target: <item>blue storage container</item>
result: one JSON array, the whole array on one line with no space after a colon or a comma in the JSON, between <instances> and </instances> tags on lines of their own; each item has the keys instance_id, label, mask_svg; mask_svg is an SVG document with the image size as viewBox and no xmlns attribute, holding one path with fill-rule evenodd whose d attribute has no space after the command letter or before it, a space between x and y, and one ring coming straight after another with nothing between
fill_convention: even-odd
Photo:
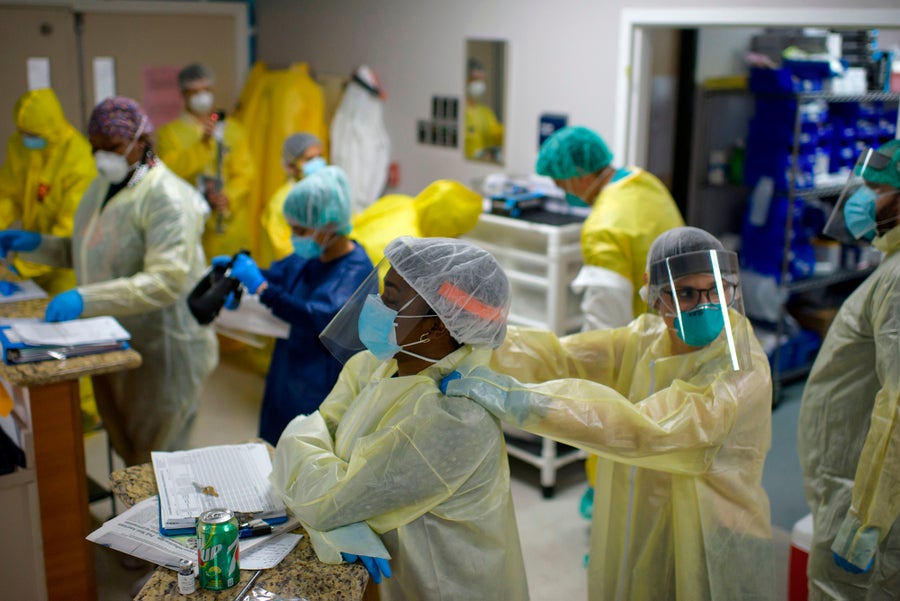
<instances>
[{"instance_id":1,"label":"blue storage container","mask_svg":"<svg viewBox=\"0 0 900 601\"><path fill-rule=\"evenodd\" d=\"M749 89L754 92L761 93L777 94L803 92L821 91L823 86L823 78L802 79L788 69L783 67L778 69L751 68L748 83Z\"/></svg>"}]
</instances>

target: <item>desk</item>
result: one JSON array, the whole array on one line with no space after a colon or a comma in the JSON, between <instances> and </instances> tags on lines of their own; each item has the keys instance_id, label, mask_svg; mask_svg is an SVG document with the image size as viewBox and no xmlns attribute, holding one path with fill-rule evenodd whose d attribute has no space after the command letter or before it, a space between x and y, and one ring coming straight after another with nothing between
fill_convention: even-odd
<instances>
[{"instance_id":1,"label":"desk","mask_svg":"<svg viewBox=\"0 0 900 601\"><path fill-rule=\"evenodd\" d=\"M38 523L43 554L43 566L35 565L29 574L6 567L6 554L26 554L33 550L7 545L0 570L0 579L4 584L4 593L27 591L21 598L58 600L95 599L97 595L92 544L84 538L90 531L90 522L78 378L136 368L141 364L141 356L132 349L54 361L45 361L12 366L0 362L0 378L11 385L15 415L33 443L33 449L26 449L26 457L33 457L34 465L0 478L21 475L33 468L37 492ZM48 300L43 299L0 305L0 317L43 317ZM26 520L33 518L34 492L26 492L28 500L20 506ZM46 586L33 582L42 575Z\"/></svg>"},{"instance_id":2,"label":"desk","mask_svg":"<svg viewBox=\"0 0 900 601\"><path fill-rule=\"evenodd\" d=\"M347 564L331 565L320 562L316 556L309 539L301 527L293 532L304 535L293 551L277 567L262 572L255 584L273 593L289 596L304 597L312 601L359 601L364 599L364 592L369 579L367 571L361 564ZM157 494L156 481L151 464L142 464L111 473L111 489L128 508L150 496ZM177 574L172 570L159 567L137 595L134 601L158 601L170 599L185 599L177 590ZM253 575L254 571L241 571L241 581L234 587L221 591L212 591L198 588L191 598L196 601L233 600Z\"/></svg>"}]
</instances>

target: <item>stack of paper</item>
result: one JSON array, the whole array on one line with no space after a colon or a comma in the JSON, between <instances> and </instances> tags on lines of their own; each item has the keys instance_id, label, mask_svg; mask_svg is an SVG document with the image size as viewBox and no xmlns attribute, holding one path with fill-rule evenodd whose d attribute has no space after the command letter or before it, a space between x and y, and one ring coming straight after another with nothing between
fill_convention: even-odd
<instances>
[{"instance_id":1,"label":"stack of paper","mask_svg":"<svg viewBox=\"0 0 900 601\"><path fill-rule=\"evenodd\" d=\"M7 295L0 295L0 303L7 303L46 298L48 294L33 281L31 280L12 281L2 280L13 285L17 288Z\"/></svg>"},{"instance_id":2,"label":"stack of paper","mask_svg":"<svg viewBox=\"0 0 900 601\"><path fill-rule=\"evenodd\" d=\"M197 518L206 510L216 508L228 508L236 513L247 514L274 524L284 522L287 518L286 508L268 479L272 469L269 453L262 443L214 446L184 451L164 452L152 452L151 457L160 497L160 533L168 535L186 534L195 531Z\"/></svg>"},{"instance_id":3,"label":"stack of paper","mask_svg":"<svg viewBox=\"0 0 900 601\"><path fill-rule=\"evenodd\" d=\"M123 349L128 347L129 334L112 316L99 317L52 323L45 323L32 320L8 320L6 325L0 325L0 344L5 362L11 364L25 363L50 359L62 359Z\"/></svg>"},{"instance_id":4,"label":"stack of paper","mask_svg":"<svg viewBox=\"0 0 900 601\"><path fill-rule=\"evenodd\" d=\"M171 569L178 569L181 558L197 561L195 532L179 537L161 536L158 529L159 501L156 495L141 502L115 517L86 537L90 541ZM289 533L299 525L296 520L292 519L272 529L272 534L239 540L240 569L245 570L268 569L277 565L296 545L303 535Z\"/></svg>"}]
</instances>

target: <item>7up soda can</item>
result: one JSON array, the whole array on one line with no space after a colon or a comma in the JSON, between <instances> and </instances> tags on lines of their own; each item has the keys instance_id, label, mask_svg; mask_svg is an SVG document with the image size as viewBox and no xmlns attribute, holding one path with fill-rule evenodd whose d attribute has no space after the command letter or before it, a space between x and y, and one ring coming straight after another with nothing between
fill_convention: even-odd
<instances>
[{"instance_id":1,"label":"7up soda can","mask_svg":"<svg viewBox=\"0 0 900 601\"><path fill-rule=\"evenodd\" d=\"M231 510L224 508L216 508L205 511L200 515L197 527L199 574L199 583L202 588L212 590L220 590L229 588L237 584L240 579L239 566L239 532L238 521Z\"/></svg>"}]
</instances>

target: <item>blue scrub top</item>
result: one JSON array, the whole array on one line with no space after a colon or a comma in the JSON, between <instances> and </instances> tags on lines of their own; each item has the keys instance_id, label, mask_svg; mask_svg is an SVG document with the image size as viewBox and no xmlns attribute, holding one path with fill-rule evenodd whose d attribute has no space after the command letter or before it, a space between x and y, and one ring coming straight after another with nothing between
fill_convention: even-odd
<instances>
[{"instance_id":1,"label":"blue scrub top","mask_svg":"<svg viewBox=\"0 0 900 601\"><path fill-rule=\"evenodd\" d=\"M363 247L354 242L353 252L326 264L316 259L304 259L295 254L273 263L263 274L269 284L260 296L260 301L272 310L273 314L291 324L289 339L277 339L267 377L260 417L259 436L275 446L283 430L295 416L315 412L337 380L342 366L322 344L318 337L321 332L374 268Z\"/></svg>"}]
</instances>

